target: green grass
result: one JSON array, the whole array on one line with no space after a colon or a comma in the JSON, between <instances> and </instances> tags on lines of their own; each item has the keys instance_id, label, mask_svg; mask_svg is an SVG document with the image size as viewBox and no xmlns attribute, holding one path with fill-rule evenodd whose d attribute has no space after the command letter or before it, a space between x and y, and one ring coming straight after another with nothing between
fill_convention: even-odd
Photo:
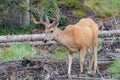
<instances>
[{"instance_id":1,"label":"green grass","mask_svg":"<svg viewBox=\"0 0 120 80\"><path fill-rule=\"evenodd\" d=\"M81 16L85 16L86 14L86 9L88 12L89 8L90 8L94 9L96 13L96 17L104 17L102 18L108 17L119 16L120 10L120 1L118 0L84 0L85 4L85 5L76 0L59 0L61 1L56 1L59 6L65 6L79 10L80 11L74 11L73 15L78 17Z\"/></svg>"},{"instance_id":2,"label":"green grass","mask_svg":"<svg viewBox=\"0 0 120 80\"><path fill-rule=\"evenodd\" d=\"M57 49L58 48L50 50L51 56L53 58L57 58L62 59L66 58L66 53L68 52L64 47L60 47ZM73 56L73 58L79 57L79 53L74 53Z\"/></svg>"},{"instance_id":3,"label":"green grass","mask_svg":"<svg viewBox=\"0 0 120 80\"><path fill-rule=\"evenodd\" d=\"M76 0L62 0L60 1L56 1L59 6L65 6L73 8L80 8L80 5L78 1Z\"/></svg>"},{"instance_id":4,"label":"green grass","mask_svg":"<svg viewBox=\"0 0 120 80\"><path fill-rule=\"evenodd\" d=\"M112 63L108 69L109 72L112 73L112 78L119 79L120 79L120 59L116 59L113 64Z\"/></svg>"},{"instance_id":5,"label":"green grass","mask_svg":"<svg viewBox=\"0 0 120 80\"><path fill-rule=\"evenodd\" d=\"M74 10L73 15L76 17L84 17L86 14L86 12L79 10L75 11Z\"/></svg>"},{"instance_id":6,"label":"green grass","mask_svg":"<svg viewBox=\"0 0 120 80\"><path fill-rule=\"evenodd\" d=\"M61 47L59 48L51 49L50 51L52 59L53 58L61 58L59 59L63 58L67 58L66 57L67 50L65 48Z\"/></svg>"},{"instance_id":7,"label":"green grass","mask_svg":"<svg viewBox=\"0 0 120 80\"><path fill-rule=\"evenodd\" d=\"M1 49L0 54L0 62L5 62L13 60L22 60L24 56L25 57L28 57L26 56L32 57L36 55L36 51L35 48L30 46L30 45L26 43L22 43L20 44L16 44L9 46L11 47Z\"/></svg>"},{"instance_id":8,"label":"green grass","mask_svg":"<svg viewBox=\"0 0 120 80\"><path fill-rule=\"evenodd\" d=\"M100 17L106 17L119 16L120 8L120 1L118 0L85 0L85 1L89 7L90 7L96 11L97 13L97 15L95 16Z\"/></svg>"}]
</instances>

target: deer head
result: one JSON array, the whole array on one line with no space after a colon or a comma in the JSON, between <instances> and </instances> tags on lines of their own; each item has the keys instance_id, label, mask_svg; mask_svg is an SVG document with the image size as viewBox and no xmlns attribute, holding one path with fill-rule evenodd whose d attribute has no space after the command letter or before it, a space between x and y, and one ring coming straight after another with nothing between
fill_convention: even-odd
<instances>
[{"instance_id":1,"label":"deer head","mask_svg":"<svg viewBox=\"0 0 120 80\"><path fill-rule=\"evenodd\" d=\"M31 17L34 23L37 24L43 24L41 25L45 26L45 31L46 37L44 39L45 42L48 41L52 40L54 38L55 34L55 30L56 30L59 23L60 18L59 9L57 5L55 3L56 10L54 13L52 10L54 17L55 18L52 18L46 15L46 18L44 22L43 17L43 13L42 12L44 11L39 11L37 8L36 10L38 14L39 20L38 22L32 14L31 13ZM49 18L50 19L54 22L50 23L50 22Z\"/></svg>"}]
</instances>

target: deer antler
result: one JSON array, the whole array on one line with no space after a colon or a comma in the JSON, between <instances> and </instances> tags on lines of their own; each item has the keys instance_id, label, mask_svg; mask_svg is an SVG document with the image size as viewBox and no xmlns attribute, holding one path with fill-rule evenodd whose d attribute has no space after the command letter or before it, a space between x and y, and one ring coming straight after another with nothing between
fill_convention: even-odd
<instances>
[{"instance_id":1,"label":"deer antler","mask_svg":"<svg viewBox=\"0 0 120 80\"><path fill-rule=\"evenodd\" d=\"M60 16L59 12L60 14L58 6L55 4L56 10L56 12L53 12L53 14L55 18L49 18L53 20L54 20L51 25L51 26L55 26L59 24Z\"/></svg>"},{"instance_id":2,"label":"deer antler","mask_svg":"<svg viewBox=\"0 0 120 80\"><path fill-rule=\"evenodd\" d=\"M36 10L37 12L39 17L39 21L37 21L35 17L34 17L32 13L31 16L31 17L34 23L37 24L41 24L45 26L46 27L49 25L47 23L43 21L43 16L42 12L37 9Z\"/></svg>"},{"instance_id":3,"label":"deer antler","mask_svg":"<svg viewBox=\"0 0 120 80\"><path fill-rule=\"evenodd\" d=\"M54 18L52 18L46 15L46 22L44 22L43 17L42 11L39 11L37 8L36 10L38 14L39 18L39 21L37 21L35 17L34 17L32 13L31 16L31 17L34 23L37 24L41 24L45 26L46 28L49 27L56 27L59 23L60 18L59 9L57 5L55 4L56 9L55 13L54 11L52 11L54 16ZM50 23L49 19L52 19L53 21L50 25Z\"/></svg>"}]
</instances>

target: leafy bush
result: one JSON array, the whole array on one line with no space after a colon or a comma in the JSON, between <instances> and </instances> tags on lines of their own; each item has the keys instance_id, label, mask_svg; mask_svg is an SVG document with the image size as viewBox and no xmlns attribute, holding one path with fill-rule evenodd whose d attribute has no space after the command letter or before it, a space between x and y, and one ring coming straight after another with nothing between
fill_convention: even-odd
<instances>
[{"instance_id":1,"label":"leafy bush","mask_svg":"<svg viewBox=\"0 0 120 80\"><path fill-rule=\"evenodd\" d=\"M28 57L26 56L32 57L36 55L36 51L35 48L30 46L29 44L25 43L20 43L22 44L17 44L11 45L11 46L7 48L1 49L0 54L0 62L5 62L13 60L20 60L24 58L22 57Z\"/></svg>"}]
</instances>

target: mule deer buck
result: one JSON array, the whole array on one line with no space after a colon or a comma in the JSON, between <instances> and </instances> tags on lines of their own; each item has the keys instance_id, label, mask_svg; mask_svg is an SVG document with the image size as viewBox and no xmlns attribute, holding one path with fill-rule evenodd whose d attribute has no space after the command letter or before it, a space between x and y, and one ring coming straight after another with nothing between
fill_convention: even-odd
<instances>
[{"instance_id":1,"label":"mule deer buck","mask_svg":"<svg viewBox=\"0 0 120 80\"><path fill-rule=\"evenodd\" d=\"M68 74L70 75L71 68L72 62L72 54L77 52L81 52L80 55L80 62L79 60L80 66L80 72L83 72L83 66L85 54L87 50L87 49L92 48L93 48L93 53L91 53L90 58L89 67L88 65L88 70L92 70L91 69L94 61L94 71L96 71L97 65L97 48L98 42L97 44L98 40L98 27L97 25L92 19L88 18L84 18L82 19L77 23L73 25L69 25L63 30L58 29L57 27L59 23L60 18L59 9L56 4L56 10L57 11L53 12L55 18L52 18L53 22L51 24L49 20L51 18L46 17L46 23L43 19L42 12L40 12L37 8L37 12L40 19L38 22L35 17L31 14L31 17L34 23L37 24L43 24L41 25L45 26L45 32L46 36L44 40L46 41L50 40L54 40L65 47L68 51L67 55L68 69Z\"/></svg>"}]
</instances>

